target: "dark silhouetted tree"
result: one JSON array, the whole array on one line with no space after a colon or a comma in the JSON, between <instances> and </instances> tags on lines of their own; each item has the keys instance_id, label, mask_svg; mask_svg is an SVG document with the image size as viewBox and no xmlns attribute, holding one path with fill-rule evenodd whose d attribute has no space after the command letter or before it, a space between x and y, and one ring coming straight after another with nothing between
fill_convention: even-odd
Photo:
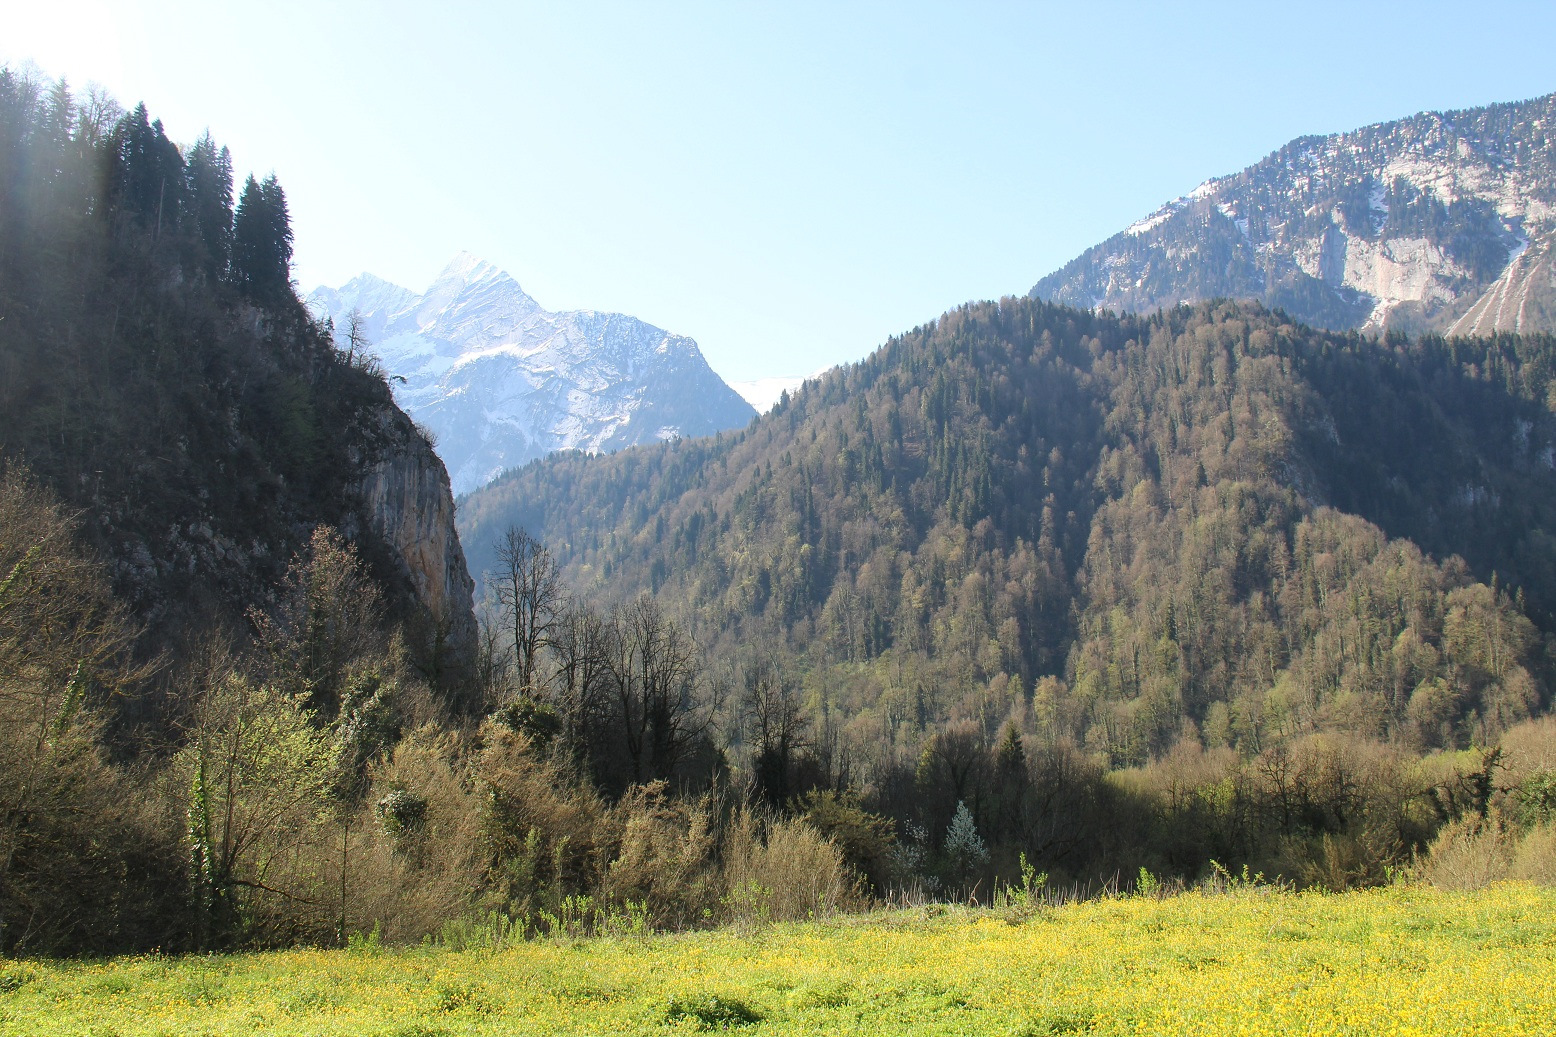
<instances>
[{"instance_id":1,"label":"dark silhouetted tree","mask_svg":"<svg viewBox=\"0 0 1556 1037\"><path fill-rule=\"evenodd\" d=\"M246 295L260 304L282 301L290 291L290 263L293 251L293 236L284 192L273 173L260 182L250 175L246 182L234 216L231 267L233 280Z\"/></svg>"},{"instance_id":2,"label":"dark silhouetted tree","mask_svg":"<svg viewBox=\"0 0 1556 1037\"><path fill-rule=\"evenodd\" d=\"M230 155L226 147L217 148L207 131L191 148L187 157L186 172L189 212L193 225L194 235L202 251L200 258L208 273L218 278L226 277L233 244L233 173Z\"/></svg>"}]
</instances>

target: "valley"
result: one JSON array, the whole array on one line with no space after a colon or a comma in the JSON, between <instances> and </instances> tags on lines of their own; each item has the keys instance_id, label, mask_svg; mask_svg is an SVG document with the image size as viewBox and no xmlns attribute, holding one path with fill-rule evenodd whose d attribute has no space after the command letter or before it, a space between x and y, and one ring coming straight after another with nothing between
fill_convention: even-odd
<instances>
[{"instance_id":1,"label":"valley","mask_svg":"<svg viewBox=\"0 0 1556 1037\"><path fill-rule=\"evenodd\" d=\"M145 107L5 65L0 90L0 1031L494 1033L747 1028L755 1032L1532 1032L1552 1009L1543 974L1556 855L1556 342L1551 330L1551 96L1299 139L1241 173L1217 179L1086 252L1023 295L953 305L851 362L800 380L745 381L762 413L717 376L696 342L621 313L546 310L495 264L461 253L419 294L369 274L298 297L291 204L276 173L244 178L209 132L184 145Z\"/></svg>"}]
</instances>

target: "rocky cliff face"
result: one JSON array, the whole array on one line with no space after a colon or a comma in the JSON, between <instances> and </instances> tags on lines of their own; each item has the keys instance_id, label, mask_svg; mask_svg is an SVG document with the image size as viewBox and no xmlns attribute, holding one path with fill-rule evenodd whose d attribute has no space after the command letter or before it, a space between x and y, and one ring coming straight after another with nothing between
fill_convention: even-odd
<instances>
[{"instance_id":1,"label":"rocky cliff face","mask_svg":"<svg viewBox=\"0 0 1556 1037\"><path fill-rule=\"evenodd\" d=\"M461 672L474 663L476 626L473 609L473 583L456 530L454 502L446 469L427 440L402 412L395 410L384 413L380 454L360 481L363 523L389 548L398 573L425 612L412 623L424 644L434 648L435 666L444 671Z\"/></svg>"},{"instance_id":2,"label":"rocky cliff face","mask_svg":"<svg viewBox=\"0 0 1556 1037\"><path fill-rule=\"evenodd\" d=\"M1211 180L1078 257L1035 285L1032 296L1075 306L1142 312L1219 297L1254 298L1313 325L1335 329L1438 331L1450 334L1556 330L1556 135L1556 94L1532 100L1455 112L1427 113L1334 136L1299 138L1241 173Z\"/></svg>"}]
</instances>

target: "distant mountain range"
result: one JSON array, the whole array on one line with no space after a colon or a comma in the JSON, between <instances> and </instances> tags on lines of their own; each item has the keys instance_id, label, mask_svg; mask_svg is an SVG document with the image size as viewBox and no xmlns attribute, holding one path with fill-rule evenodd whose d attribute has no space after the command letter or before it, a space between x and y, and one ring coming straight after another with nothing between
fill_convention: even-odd
<instances>
[{"instance_id":1,"label":"distant mountain range","mask_svg":"<svg viewBox=\"0 0 1556 1037\"><path fill-rule=\"evenodd\" d=\"M477 257L461 253L421 295L366 273L338 288L319 287L306 298L315 313L333 319L339 337L352 310L359 312L362 330L394 382L397 401L433 436L457 494L475 490L503 471L565 448L599 452L650 442L705 435L746 425L757 412L709 368L696 343L626 315L588 311L548 312L526 294L512 277Z\"/></svg>"},{"instance_id":2,"label":"distant mountain range","mask_svg":"<svg viewBox=\"0 0 1556 1037\"><path fill-rule=\"evenodd\" d=\"M1556 330L1556 270L1551 263L1556 224L1556 104L1555 94L1527 101L1445 113L1426 113L1341 134L1298 138L1243 172L1211 180L1091 249L1034 285L1032 297L1080 307L1142 312L1219 297L1256 299L1308 323L1331 329L1435 331L1451 334Z\"/></svg>"}]
</instances>

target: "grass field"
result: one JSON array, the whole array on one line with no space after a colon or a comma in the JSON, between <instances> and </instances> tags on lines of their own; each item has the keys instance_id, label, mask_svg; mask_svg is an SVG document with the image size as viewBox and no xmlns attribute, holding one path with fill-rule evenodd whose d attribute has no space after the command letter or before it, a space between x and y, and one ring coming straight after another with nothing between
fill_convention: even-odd
<instances>
[{"instance_id":1,"label":"grass field","mask_svg":"<svg viewBox=\"0 0 1556 1037\"><path fill-rule=\"evenodd\" d=\"M147 957L88 963L0 960L0 1034L11 1035L400 1035L646 1033L730 1029L761 1034L1556 1034L1556 889L1510 885L1464 894L1405 887L1340 895L1305 895L1255 890L1095 901L1032 913L924 909L759 930L575 941L537 941L493 953L436 949L305 951L206 957Z\"/></svg>"}]
</instances>

